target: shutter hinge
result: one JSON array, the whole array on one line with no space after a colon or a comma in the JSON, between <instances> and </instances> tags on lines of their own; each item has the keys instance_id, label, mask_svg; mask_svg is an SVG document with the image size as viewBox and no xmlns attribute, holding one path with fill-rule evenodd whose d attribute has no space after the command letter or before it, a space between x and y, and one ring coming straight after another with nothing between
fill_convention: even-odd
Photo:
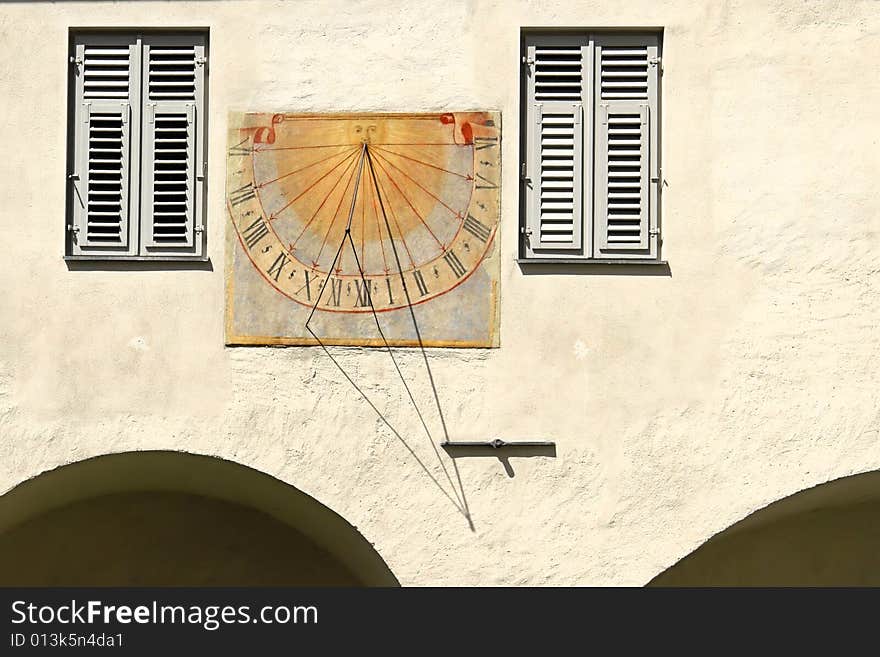
<instances>
[{"instance_id":1,"label":"shutter hinge","mask_svg":"<svg viewBox=\"0 0 880 657\"><path fill-rule=\"evenodd\" d=\"M659 236L660 232L660 230L656 228L652 229L651 228L648 232L649 236Z\"/></svg>"},{"instance_id":2,"label":"shutter hinge","mask_svg":"<svg viewBox=\"0 0 880 657\"><path fill-rule=\"evenodd\" d=\"M71 173L67 175L68 180L79 180L80 178L78 173Z\"/></svg>"},{"instance_id":3,"label":"shutter hinge","mask_svg":"<svg viewBox=\"0 0 880 657\"><path fill-rule=\"evenodd\" d=\"M80 231L80 227L72 224L68 224L66 228L70 232L71 232L75 234L79 232Z\"/></svg>"},{"instance_id":4,"label":"shutter hinge","mask_svg":"<svg viewBox=\"0 0 880 657\"><path fill-rule=\"evenodd\" d=\"M526 227L521 227L520 230L521 234L523 235L525 239L529 239L533 232L532 230Z\"/></svg>"},{"instance_id":5,"label":"shutter hinge","mask_svg":"<svg viewBox=\"0 0 880 657\"><path fill-rule=\"evenodd\" d=\"M661 57L657 57L649 58L648 60L648 64L652 66L656 66L661 64Z\"/></svg>"},{"instance_id":6,"label":"shutter hinge","mask_svg":"<svg viewBox=\"0 0 880 657\"><path fill-rule=\"evenodd\" d=\"M194 62L196 66L202 66L206 65L207 61L207 57L203 56L199 56L194 59Z\"/></svg>"},{"instance_id":7,"label":"shutter hinge","mask_svg":"<svg viewBox=\"0 0 880 657\"><path fill-rule=\"evenodd\" d=\"M650 182L655 183L660 183L662 179L662 169L658 169L657 175L655 176L651 176L650 178Z\"/></svg>"},{"instance_id":8,"label":"shutter hinge","mask_svg":"<svg viewBox=\"0 0 880 657\"><path fill-rule=\"evenodd\" d=\"M198 234L204 232L205 229L203 225L200 224L194 228L194 232Z\"/></svg>"},{"instance_id":9,"label":"shutter hinge","mask_svg":"<svg viewBox=\"0 0 880 657\"><path fill-rule=\"evenodd\" d=\"M526 163L522 163L521 166L521 179L523 180L527 180L527 167Z\"/></svg>"},{"instance_id":10,"label":"shutter hinge","mask_svg":"<svg viewBox=\"0 0 880 657\"><path fill-rule=\"evenodd\" d=\"M203 162L201 172L196 175L196 179L201 181L205 179L207 171L207 162Z\"/></svg>"},{"instance_id":11,"label":"shutter hinge","mask_svg":"<svg viewBox=\"0 0 880 657\"><path fill-rule=\"evenodd\" d=\"M83 60L79 58L74 56L70 56L69 59L70 63L76 65L74 66L81 67L83 64Z\"/></svg>"},{"instance_id":12,"label":"shutter hinge","mask_svg":"<svg viewBox=\"0 0 880 657\"><path fill-rule=\"evenodd\" d=\"M535 64L535 60L531 59L526 56L522 56L521 60L523 65L530 67L534 65Z\"/></svg>"}]
</instances>

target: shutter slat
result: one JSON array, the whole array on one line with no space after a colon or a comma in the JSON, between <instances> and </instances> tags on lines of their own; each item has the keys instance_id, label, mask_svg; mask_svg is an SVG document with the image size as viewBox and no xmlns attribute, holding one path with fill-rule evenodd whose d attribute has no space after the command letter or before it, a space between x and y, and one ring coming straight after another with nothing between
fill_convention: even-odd
<instances>
[{"instance_id":1,"label":"shutter slat","mask_svg":"<svg viewBox=\"0 0 880 657\"><path fill-rule=\"evenodd\" d=\"M562 79L567 83L580 83L580 71L578 66L569 66L570 70L556 70L545 67L540 73L536 74L536 78L542 81L542 84L549 84L555 81L558 85Z\"/></svg>"},{"instance_id":2,"label":"shutter slat","mask_svg":"<svg viewBox=\"0 0 880 657\"><path fill-rule=\"evenodd\" d=\"M104 46L94 45L92 46L85 46L84 53L86 56L95 55L103 56L114 55L122 56L123 55L127 56L129 53L129 47L109 46Z\"/></svg>"},{"instance_id":3,"label":"shutter slat","mask_svg":"<svg viewBox=\"0 0 880 657\"><path fill-rule=\"evenodd\" d=\"M151 61L149 65L151 70L161 70L162 67L177 66L186 66L192 63L192 59L187 59L171 60L162 58L161 61Z\"/></svg>"},{"instance_id":4,"label":"shutter slat","mask_svg":"<svg viewBox=\"0 0 880 657\"><path fill-rule=\"evenodd\" d=\"M164 81L155 79L151 74L152 79L151 82L151 90L159 89L158 90L183 87L184 88L191 88L193 85L193 80L187 81Z\"/></svg>"},{"instance_id":5,"label":"shutter slat","mask_svg":"<svg viewBox=\"0 0 880 657\"><path fill-rule=\"evenodd\" d=\"M163 56L183 55L194 56L195 52L195 48L176 48L171 46L159 45L152 45L151 48L153 57L158 60ZM151 61L155 61L154 60L151 56Z\"/></svg>"},{"instance_id":6,"label":"shutter slat","mask_svg":"<svg viewBox=\"0 0 880 657\"><path fill-rule=\"evenodd\" d=\"M625 71L615 70L614 68L610 68L604 72L604 77L608 79L647 79L647 73L642 71Z\"/></svg>"},{"instance_id":7,"label":"shutter slat","mask_svg":"<svg viewBox=\"0 0 880 657\"><path fill-rule=\"evenodd\" d=\"M643 84L639 84L634 81L622 81L622 82L605 79L603 81L603 89L627 88L628 89L637 87L640 88L647 86L647 75L643 75L638 78L643 81ZM609 76L602 76L606 78Z\"/></svg>"},{"instance_id":8,"label":"shutter slat","mask_svg":"<svg viewBox=\"0 0 880 657\"><path fill-rule=\"evenodd\" d=\"M647 65L646 59L641 59L623 60L603 56L601 61L604 70L614 70L615 67L642 67Z\"/></svg>"},{"instance_id":9,"label":"shutter slat","mask_svg":"<svg viewBox=\"0 0 880 657\"><path fill-rule=\"evenodd\" d=\"M605 58L625 56L647 56L647 48L635 48L623 46L618 46L612 49L605 45L605 49L602 54L603 59Z\"/></svg>"},{"instance_id":10,"label":"shutter slat","mask_svg":"<svg viewBox=\"0 0 880 657\"><path fill-rule=\"evenodd\" d=\"M88 82L88 87L95 90L118 89L122 89L127 97L128 86L128 82L127 78L116 80L104 80L97 78Z\"/></svg>"},{"instance_id":11,"label":"shutter slat","mask_svg":"<svg viewBox=\"0 0 880 657\"><path fill-rule=\"evenodd\" d=\"M128 70L128 63L127 60L124 64L117 66L114 70L109 70L96 67L89 71L89 75L97 81L98 81L102 78L106 78L117 79L125 77L127 78Z\"/></svg>"},{"instance_id":12,"label":"shutter slat","mask_svg":"<svg viewBox=\"0 0 880 657\"><path fill-rule=\"evenodd\" d=\"M123 100L129 97L127 90L120 90L113 91L97 91L93 90L89 92L88 99L118 99Z\"/></svg>"}]
</instances>

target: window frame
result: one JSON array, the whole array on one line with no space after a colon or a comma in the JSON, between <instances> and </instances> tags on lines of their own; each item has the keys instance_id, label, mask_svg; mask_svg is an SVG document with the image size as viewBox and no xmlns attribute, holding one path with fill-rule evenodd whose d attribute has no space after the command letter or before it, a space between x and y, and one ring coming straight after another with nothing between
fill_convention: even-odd
<instances>
[{"instance_id":1,"label":"window frame","mask_svg":"<svg viewBox=\"0 0 880 657\"><path fill-rule=\"evenodd\" d=\"M74 263L109 261L151 263L176 262L207 263L210 259L207 252L207 210L209 110L209 78L210 30L208 26L186 26L162 28L115 27L95 27L79 26L68 28L67 105L65 114L67 138L66 147L64 234L64 260ZM131 253L76 253L74 246L75 206L77 191L73 174L78 171L76 159L83 154L78 142L79 136L77 103L82 101L78 99L76 54L77 45L87 40L97 43L117 42L127 39L137 42L139 55L131 64L130 74L139 85L137 103L130 102L132 141L129 173L128 220ZM145 234L143 204L147 194L143 189L144 179L142 165L146 115L144 108L149 101L147 88L149 83L143 76L145 46L152 40L176 39L191 37L195 45L204 45L201 88L194 102L199 112L199 125L193 130L196 137L193 152L193 230L192 253L149 251Z\"/></svg>"},{"instance_id":2,"label":"window frame","mask_svg":"<svg viewBox=\"0 0 880 657\"><path fill-rule=\"evenodd\" d=\"M663 185L662 166L662 65L664 34L663 27L625 27L617 28L528 26L520 29L518 106L520 123L519 134L519 187L516 261L521 265L654 265L669 266L662 256L663 247L661 195ZM649 110L655 114L651 121L657 136L650 140L648 197L649 201L649 246L644 254L627 254L623 257L595 256L599 219L596 211L597 133L596 126L600 100L595 90L597 42L623 42L639 38L656 40L657 55L656 96ZM529 46L533 46L542 38L562 43L588 45L584 66L590 68L582 73L582 79L590 83L590 103L583 102L584 156L581 163L583 181L582 208L580 225L583 254L565 253L574 249L563 248L552 255L537 253L527 245L529 227L534 222L528 176L534 164L529 158L534 157L533 132L530 128L531 111Z\"/></svg>"}]
</instances>

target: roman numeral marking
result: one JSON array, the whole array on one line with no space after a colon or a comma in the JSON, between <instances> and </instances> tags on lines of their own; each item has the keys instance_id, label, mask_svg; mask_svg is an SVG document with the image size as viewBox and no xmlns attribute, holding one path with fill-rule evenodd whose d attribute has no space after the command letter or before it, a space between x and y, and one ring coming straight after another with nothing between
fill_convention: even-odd
<instances>
[{"instance_id":1,"label":"roman numeral marking","mask_svg":"<svg viewBox=\"0 0 880 657\"><path fill-rule=\"evenodd\" d=\"M424 296L428 294L428 289L426 285L422 274L420 270L416 270L412 273L419 291L420 296Z\"/></svg>"},{"instance_id":2,"label":"roman numeral marking","mask_svg":"<svg viewBox=\"0 0 880 657\"><path fill-rule=\"evenodd\" d=\"M393 304L394 302L390 280L389 278L386 278L386 284L388 292L389 304Z\"/></svg>"},{"instance_id":3,"label":"roman numeral marking","mask_svg":"<svg viewBox=\"0 0 880 657\"><path fill-rule=\"evenodd\" d=\"M457 278L460 278L465 273L466 269L452 250L450 250L443 255L444 259L453 271Z\"/></svg>"},{"instance_id":4,"label":"roman numeral marking","mask_svg":"<svg viewBox=\"0 0 880 657\"><path fill-rule=\"evenodd\" d=\"M476 189L497 189L498 185L478 173L475 173L477 183L475 186ZM484 184L480 184L481 181Z\"/></svg>"},{"instance_id":5,"label":"roman numeral marking","mask_svg":"<svg viewBox=\"0 0 880 657\"><path fill-rule=\"evenodd\" d=\"M260 217L255 221L242 232L242 236L248 248L253 249L260 241L264 237L270 233L263 217Z\"/></svg>"},{"instance_id":6,"label":"roman numeral marking","mask_svg":"<svg viewBox=\"0 0 880 657\"><path fill-rule=\"evenodd\" d=\"M471 215L468 214L463 224L463 228L485 244L489 237L491 232L490 228L482 223Z\"/></svg>"},{"instance_id":7,"label":"roman numeral marking","mask_svg":"<svg viewBox=\"0 0 880 657\"><path fill-rule=\"evenodd\" d=\"M233 207L255 198L255 191L252 182L229 193L229 199Z\"/></svg>"},{"instance_id":8,"label":"roman numeral marking","mask_svg":"<svg viewBox=\"0 0 880 657\"><path fill-rule=\"evenodd\" d=\"M274 273L274 280L277 282L280 275L285 266L290 262L285 253L281 253L275 260L273 264L266 274L271 277Z\"/></svg>"},{"instance_id":9,"label":"roman numeral marking","mask_svg":"<svg viewBox=\"0 0 880 657\"><path fill-rule=\"evenodd\" d=\"M306 291L307 296L307 300L311 300L310 290L311 278L308 270L304 271L306 281L304 287Z\"/></svg>"},{"instance_id":10,"label":"roman numeral marking","mask_svg":"<svg viewBox=\"0 0 880 657\"><path fill-rule=\"evenodd\" d=\"M370 281L363 281L357 278L355 281L357 295L356 306L361 307L371 306L371 296Z\"/></svg>"},{"instance_id":11,"label":"roman numeral marking","mask_svg":"<svg viewBox=\"0 0 880 657\"><path fill-rule=\"evenodd\" d=\"M330 303L337 307L340 305L342 292L343 280L331 278L328 280L331 296Z\"/></svg>"},{"instance_id":12,"label":"roman numeral marking","mask_svg":"<svg viewBox=\"0 0 880 657\"><path fill-rule=\"evenodd\" d=\"M487 148L494 147L498 145L498 137L474 137L475 150L482 150Z\"/></svg>"},{"instance_id":13,"label":"roman numeral marking","mask_svg":"<svg viewBox=\"0 0 880 657\"><path fill-rule=\"evenodd\" d=\"M249 146L243 146L248 140L247 136L237 144L229 148L228 153L229 156L243 156L248 155L252 152L252 148Z\"/></svg>"}]
</instances>

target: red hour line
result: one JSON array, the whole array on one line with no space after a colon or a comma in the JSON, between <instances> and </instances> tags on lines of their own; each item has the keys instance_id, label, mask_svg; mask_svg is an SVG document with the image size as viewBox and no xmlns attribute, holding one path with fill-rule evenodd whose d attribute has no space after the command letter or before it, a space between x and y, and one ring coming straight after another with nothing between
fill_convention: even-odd
<instances>
[{"instance_id":1,"label":"red hour line","mask_svg":"<svg viewBox=\"0 0 880 657\"><path fill-rule=\"evenodd\" d=\"M256 185L255 187L259 189L276 182L282 179L301 172L307 169L327 161L333 158L349 153L351 151L342 151L342 152L331 154L331 155L279 176L276 178Z\"/></svg>"},{"instance_id":2,"label":"red hour line","mask_svg":"<svg viewBox=\"0 0 880 657\"><path fill-rule=\"evenodd\" d=\"M333 215L322 242L321 246L317 255L312 262L318 262L325 246L330 233L338 216L344 200L354 179L357 167L354 167L340 197L337 207ZM337 266L342 269L342 256L344 256L344 246L340 253L340 257ZM332 271L327 273L332 275Z\"/></svg>"},{"instance_id":3,"label":"red hour line","mask_svg":"<svg viewBox=\"0 0 880 657\"><path fill-rule=\"evenodd\" d=\"M454 210L439 198L430 191L385 157L377 153L377 157L383 160L391 167L395 169L429 195L441 204L452 213L454 217L461 218L461 212Z\"/></svg>"},{"instance_id":4,"label":"red hour line","mask_svg":"<svg viewBox=\"0 0 880 657\"><path fill-rule=\"evenodd\" d=\"M385 153L397 156L434 169L462 178L469 181L474 179L472 176L455 172L419 159L415 158L393 151L389 149L376 146L374 149Z\"/></svg>"},{"instance_id":5,"label":"red hour line","mask_svg":"<svg viewBox=\"0 0 880 657\"><path fill-rule=\"evenodd\" d=\"M369 190L372 200L372 204L378 232L378 239L381 250L383 262L384 270L386 274L390 271L387 261L386 254L384 248L384 242L382 236L381 224L379 218L379 212L375 195L375 191L372 185ZM372 169L369 171L370 178L373 179Z\"/></svg>"},{"instance_id":6,"label":"red hour line","mask_svg":"<svg viewBox=\"0 0 880 657\"><path fill-rule=\"evenodd\" d=\"M314 213L300 232L295 241L291 244L291 248L293 248L314 220L336 188L350 168L351 168L356 160L352 159L339 177L333 185ZM285 208L291 204L289 202ZM313 184L310 188L314 186ZM296 198L299 198L301 195Z\"/></svg>"},{"instance_id":7,"label":"red hour line","mask_svg":"<svg viewBox=\"0 0 880 657\"><path fill-rule=\"evenodd\" d=\"M425 227L441 249L444 250L444 246L439 240L421 215L416 209L408 197L403 192L398 185L385 168L378 160L376 163L401 196L409 206L415 215Z\"/></svg>"},{"instance_id":8,"label":"red hour line","mask_svg":"<svg viewBox=\"0 0 880 657\"><path fill-rule=\"evenodd\" d=\"M357 152L355 150L312 183L298 195L287 203L279 210L271 215L269 216L270 221L276 219L280 213L287 209L291 205L314 188L316 185L328 176L336 169L349 160L351 160L348 166L355 160L353 159ZM347 169L343 172L336 184L343 178Z\"/></svg>"},{"instance_id":9,"label":"red hour line","mask_svg":"<svg viewBox=\"0 0 880 657\"><path fill-rule=\"evenodd\" d=\"M402 230L401 229L395 213L393 205L389 202L388 207L391 213L392 218L400 236L401 241L403 244L409 258L412 268L415 269L416 267L412 254L407 244ZM385 189L383 184L379 181L378 177L373 177L379 187L379 193L385 196L386 199L390 199ZM393 235L389 232L389 240L393 242Z\"/></svg>"}]
</instances>

